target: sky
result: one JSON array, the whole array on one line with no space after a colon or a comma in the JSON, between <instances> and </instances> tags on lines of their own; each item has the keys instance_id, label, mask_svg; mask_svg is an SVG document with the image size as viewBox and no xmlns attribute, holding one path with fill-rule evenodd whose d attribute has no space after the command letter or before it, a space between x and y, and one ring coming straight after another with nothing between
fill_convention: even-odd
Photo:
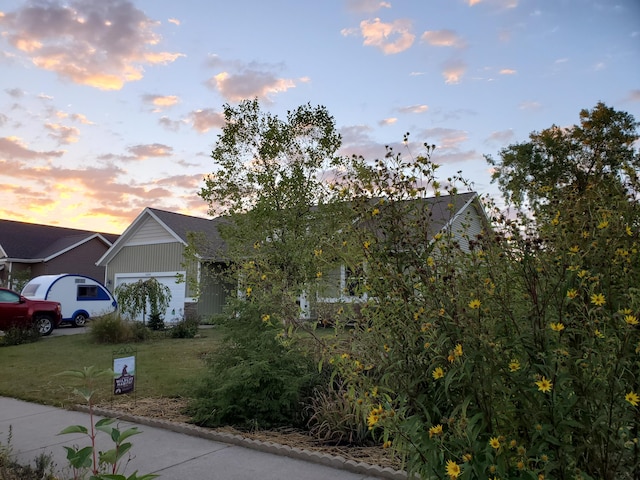
<instances>
[{"instance_id":1,"label":"sky","mask_svg":"<svg viewBox=\"0 0 640 480\"><path fill-rule=\"evenodd\" d=\"M599 101L640 119L640 0L236 0L232 1L90 0L0 0L0 218L110 233L122 233L147 206L206 218L207 206L198 195L204 176L216 170L210 155L223 126L222 107L258 97L263 110L284 118L287 111L307 103L326 106L343 138L342 154L360 154L371 161L384 156L386 144L401 152L403 135L410 132L409 152L418 156L424 143L437 145L432 158L444 178L460 170L479 194L500 197L484 155L498 158L501 148L528 140L529 134L553 126L577 125L581 109L592 109Z\"/></svg>"}]
</instances>

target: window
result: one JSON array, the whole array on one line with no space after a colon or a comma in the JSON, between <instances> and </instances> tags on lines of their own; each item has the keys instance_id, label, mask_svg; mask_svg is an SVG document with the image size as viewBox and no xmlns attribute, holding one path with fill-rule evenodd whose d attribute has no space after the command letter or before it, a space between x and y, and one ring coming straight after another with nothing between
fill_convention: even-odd
<instances>
[{"instance_id":1,"label":"window","mask_svg":"<svg viewBox=\"0 0 640 480\"><path fill-rule=\"evenodd\" d=\"M77 300L83 300L96 299L98 296L98 286L94 285L79 285L78 288Z\"/></svg>"}]
</instances>

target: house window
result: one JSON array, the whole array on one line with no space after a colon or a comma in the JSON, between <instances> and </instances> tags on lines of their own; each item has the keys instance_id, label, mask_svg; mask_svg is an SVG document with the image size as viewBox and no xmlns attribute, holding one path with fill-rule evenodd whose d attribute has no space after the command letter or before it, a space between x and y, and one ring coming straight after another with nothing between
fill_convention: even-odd
<instances>
[{"instance_id":1,"label":"house window","mask_svg":"<svg viewBox=\"0 0 640 480\"><path fill-rule=\"evenodd\" d=\"M365 274L363 265L359 265L356 267L345 267L345 282L344 291L347 296L360 296L364 293L365 278Z\"/></svg>"}]
</instances>

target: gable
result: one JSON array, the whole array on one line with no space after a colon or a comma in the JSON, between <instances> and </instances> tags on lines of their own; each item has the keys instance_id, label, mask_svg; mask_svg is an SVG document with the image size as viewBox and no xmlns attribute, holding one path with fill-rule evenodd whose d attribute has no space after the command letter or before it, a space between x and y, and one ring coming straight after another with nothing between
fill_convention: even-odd
<instances>
[{"instance_id":1,"label":"gable","mask_svg":"<svg viewBox=\"0 0 640 480\"><path fill-rule=\"evenodd\" d=\"M172 243L177 241L176 237L166 230L167 229L150 216L143 219L136 231L132 233L125 245L131 246L167 243Z\"/></svg>"}]
</instances>

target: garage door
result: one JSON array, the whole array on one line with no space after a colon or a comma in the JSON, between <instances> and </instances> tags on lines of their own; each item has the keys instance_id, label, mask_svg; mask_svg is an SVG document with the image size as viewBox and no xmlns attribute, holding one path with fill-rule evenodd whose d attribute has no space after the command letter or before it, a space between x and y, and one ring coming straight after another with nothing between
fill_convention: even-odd
<instances>
[{"instance_id":1,"label":"garage door","mask_svg":"<svg viewBox=\"0 0 640 480\"><path fill-rule=\"evenodd\" d=\"M155 278L159 282L169 288L171 293L171 300L168 308L164 315L164 323L174 323L182 319L184 307L186 283L176 283L177 277L177 273L181 273L184 279L184 272L173 272L169 273L163 272L159 273L148 273L120 274L115 274L115 284L116 288L123 284L134 283L140 280L144 281L150 278ZM142 314L134 320L142 321Z\"/></svg>"}]
</instances>

